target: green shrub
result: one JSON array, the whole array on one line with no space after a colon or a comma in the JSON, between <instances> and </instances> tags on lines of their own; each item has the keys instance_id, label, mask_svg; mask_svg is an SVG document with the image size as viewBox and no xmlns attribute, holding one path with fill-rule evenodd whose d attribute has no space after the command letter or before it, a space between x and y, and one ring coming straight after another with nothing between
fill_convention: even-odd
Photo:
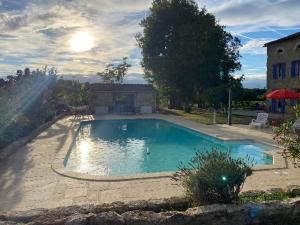
<instances>
[{"instance_id":1,"label":"green shrub","mask_svg":"<svg viewBox=\"0 0 300 225\"><path fill-rule=\"evenodd\" d=\"M221 152L213 149L212 151L202 153L198 152L191 160L188 166L179 165L179 171L174 176L174 180L181 181L186 191L187 196L191 199L192 203L196 205L218 203L229 203L238 202L238 196L245 181L246 177L251 175L252 173L253 160L248 157L244 159L240 158L236 159L231 158L229 152Z\"/></svg>"},{"instance_id":2,"label":"green shrub","mask_svg":"<svg viewBox=\"0 0 300 225\"><path fill-rule=\"evenodd\" d=\"M256 191L246 191L248 192L243 192L239 197L239 201L240 203L259 202L257 203L261 202L277 200L282 201L290 198L294 198L298 196L297 195L291 192L287 191L288 192L282 191L274 192Z\"/></svg>"},{"instance_id":3,"label":"green shrub","mask_svg":"<svg viewBox=\"0 0 300 225\"><path fill-rule=\"evenodd\" d=\"M274 138L277 142L277 143L283 147L282 156L288 159L293 163L295 167L300 167L300 135L299 131L295 132L293 128L293 125L296 120L300 119L300 105L298 105L294 107L294 117L290 120L286 121L280 125L277 129L274 130L274 134L275 132Z\"/></svg>"}]
</instances>

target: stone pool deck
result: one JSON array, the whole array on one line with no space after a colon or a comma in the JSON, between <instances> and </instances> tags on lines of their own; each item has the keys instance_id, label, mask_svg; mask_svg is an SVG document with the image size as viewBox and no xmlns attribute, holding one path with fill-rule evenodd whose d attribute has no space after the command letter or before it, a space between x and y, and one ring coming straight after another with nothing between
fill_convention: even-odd
<instances>
[{"instance_id":1,"label":"stone pool deck","mask_svg":"<svg viewBox=\"0 0 300 225\"><path fill-rule=\"evenodd\" d=\"M36 208L52 208L62 206L85 204L96 204L109 203L117 201L129 202L135 200L142 200L168 198L174 196L182 196L183 192L182 188L168 178L143 179L139 180L123 181L89 181L70 178L62 176L53 171L51 167L53 162L57 157L66 147L75 134L78 123L83 119L95 119L92 116L87 118L80 118L68 117L58 121L39 135L34 140L0 163L0 211L21 210L26 210ZM96 117L96 119L135 118L149 118L154 117L168 120L185 126L220 138L225 140L234 139L249 139L254 140L268 144L275 145L272 139L272 133L270 129L258 130L254 129L250 129L246 126L208 125L202 125L198 123L184 120L179 117L156 114L151 115L137 116L106 116ZM253 175L248 178L244 186L243 191L255 189L267 190L273 188L285 188L290 185L300 185L300 169L296 169L291 166L286 167L285 161L274 150L275 162L274 169L255 171Z\"/></svg>"}]
</instances>

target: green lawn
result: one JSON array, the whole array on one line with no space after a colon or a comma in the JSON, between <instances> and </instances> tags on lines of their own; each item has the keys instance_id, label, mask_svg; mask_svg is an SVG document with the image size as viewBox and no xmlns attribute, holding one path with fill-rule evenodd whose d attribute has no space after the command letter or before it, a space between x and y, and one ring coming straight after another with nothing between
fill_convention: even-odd
<instances>
[{"instance_id":1,"label":"green lawn","mask_svg":"<svg viewBox=\"0 0 300 225\"><path fill-rule=\"evenodd\" d=\"M185 113L185 112L181 110L167 109L165 108L160 111L163 112L161 113L174 115L182 117L185 119L209 125L212 124L213 120L213 113L208 111L202 111L194 110L193 109L191 113ZM254 117L245 116L233 115L232 118L232 123L235 124L249 124L251 120ZM217 123L220 124L226 124L227 122L227 114L221 113L217 113Z\"/></svg>"}]
</instances>

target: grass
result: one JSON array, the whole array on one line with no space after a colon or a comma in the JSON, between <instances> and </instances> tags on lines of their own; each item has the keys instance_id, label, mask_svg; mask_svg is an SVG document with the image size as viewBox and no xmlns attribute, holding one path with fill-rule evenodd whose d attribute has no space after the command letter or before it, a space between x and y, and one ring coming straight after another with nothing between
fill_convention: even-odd
<instances>
[{"instance_id":1,"label":"grass","mask_svg":"<svg viewBox=\"0 0 300 225\"><path fill-rule=\"evenodd\" d=\"M208 125L211 125L213 122L213 112L206 111L202 111L193 109L191 113L185 113L184 111L180 110L168 109L164 108L163 110L162 108L162 113L166 114L170 114L182 117L185 119L197 122ZM235 124L244 124L248 125L253 117L236 115L232 115L232 123ZM217 114L216 121L219 124L226 124L227 122L227 114L218 112Z\"/></svg>"},{"instance_id":2,"label":"grass","mask_svg":"<svg viewBox=\"0 0 300 225\"><path fill-rule=\"evenodd\" d=\"M281 201L286 200L290 198L294 198L297 197L296 195L290 192L282 192L268 193L264 192L254 193L249 193L245 192L247 193L242 193L239 197L239 202L242 203L256 202L257 203L268 201L277 200Z\"/></svg>"},{"instance_id":3,"label":"grass","mask_svg":"<svg viewBox=\"0 0 300 225\"><path fill-rule=\"evenodd\" d=\"M249 191L240 194L238 204L256 203L260 203L272 201L282 201L293 198L300 197L300 195L296 195L290 192L282 191L271 193L263 191ZM177 205L169 205L162 208L159 208L159 210L152 210L156 212L177 211L185 211L189 208L193 207L197 207L197 205L193 205L189 200L190 199L186 198L181 200L181 202L177 203ZM205 203L201 206L206 205Z\"/></svg>"}]
</instances>

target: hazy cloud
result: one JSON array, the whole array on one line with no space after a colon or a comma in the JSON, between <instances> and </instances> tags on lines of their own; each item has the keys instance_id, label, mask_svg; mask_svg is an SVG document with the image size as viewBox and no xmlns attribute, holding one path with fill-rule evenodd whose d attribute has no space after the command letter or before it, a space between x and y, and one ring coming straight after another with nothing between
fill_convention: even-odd
<instances>
[{"instance_id":1,"label":"hazy cloud","mask_svg":"<svg viewBox=\"0 0 300 225\"><path fill-rule=\"evenodd\" d=\"M221 1L223 3L216 7L213 7L212 10L221 21L225 25L229 26L244 25L254 25L254 27L263 27L267 26L284 27L294 26L299 25L299 15L300 5L298 0L282 0L278 1L264 0L230 0L228 1Z\"/></svg>"},{"instance_id":2,"label":"hazy cloud","mask_svg":"<svg viewBox=\"0 0 300 225\"><path fill-rule=\"evenodd\" d=\"M137 32L141 31L139 23L147 14L151 1L147 0L90 0L86 1L80 0L0 0L0 50L0 57L1 61L0 68L0 75L27 66L34 68L46 65L55 66L61 74L72 76L84 76L89 77L104 69L105 65L112 62L116 63L125 56L129 56L129 61L132 65L126 82L144 82L142 69L140 65L141 55L134 37ZM300 5L297 0L280 0L276 1L262 0L230 0L226 1L220 0L198 0L199 7L206 6L209 12L213 12L223 25L226 25L228 30L245 37L245 32L265 30L273 30L274 34L279 33L278 29L285 29L291 27L300 27L299 13ZM69 42L73 34L80 31L87 31L94 37L93 46L89 51L77 53L71 51ZM261 47L265 42L271 40L270 37L255 39L249 39L240 50L244 58L248 55L254 55L261 56L265 55L265 49ZM258 77L252 76L247 73L245 78L261 82L262 76ZM262 75L262 70L256 72Z\"/></svg>"},{"instance_id":3,"label":"hazy cloud","mask_svg":"<svg viewBox=\"0 0 300 225\"><path fill-rule=\"evenodd\" d=\"M241 54L245 54L262 55L266 55L266 49L263 45L268 42L272 40L268 39L253 39L255 40L250 40L243 45L240 50Z\"/></svg>"}]
</instances>

